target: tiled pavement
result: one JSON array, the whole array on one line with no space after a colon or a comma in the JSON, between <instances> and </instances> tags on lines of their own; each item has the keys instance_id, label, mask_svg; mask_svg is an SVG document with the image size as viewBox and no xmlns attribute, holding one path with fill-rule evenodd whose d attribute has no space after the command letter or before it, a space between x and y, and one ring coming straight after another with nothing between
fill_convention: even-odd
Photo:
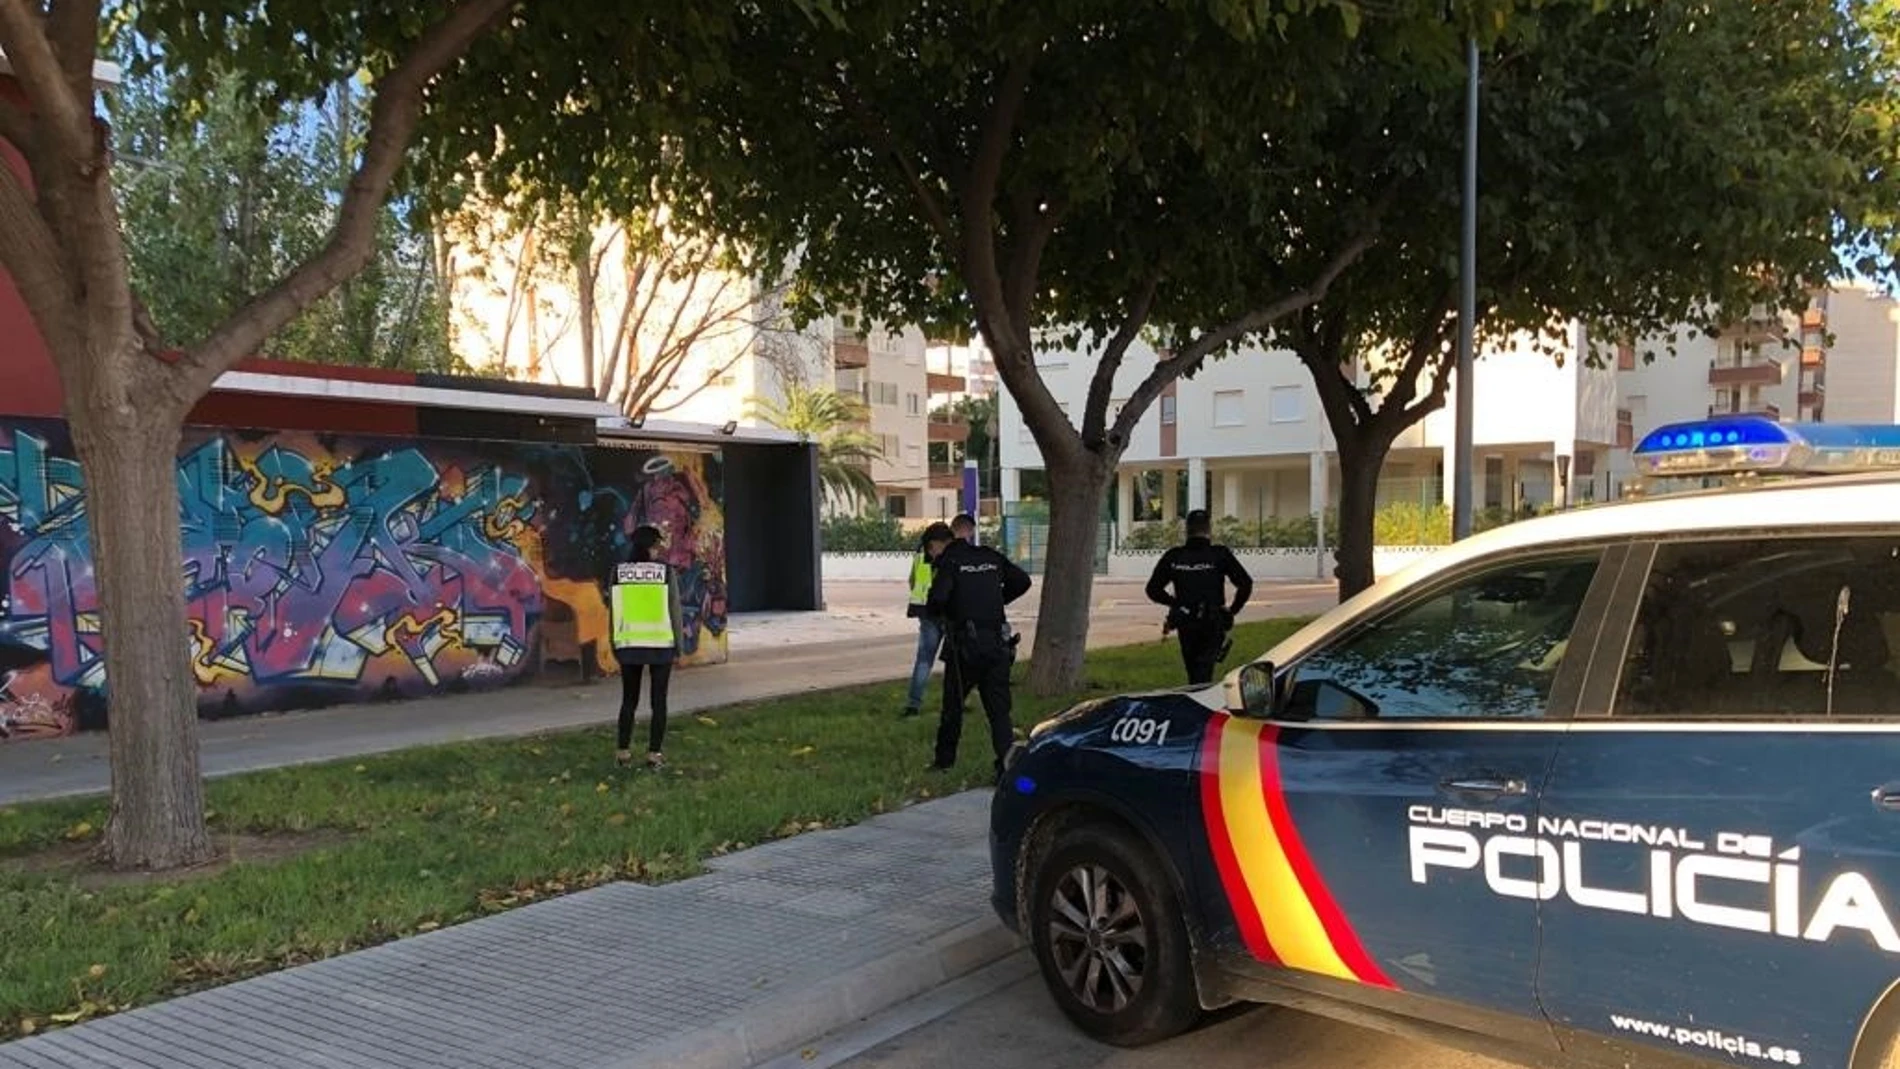
<instances>
[{"instance_id":1,"label":"tiled pavement","mask_svg":"<svg viewBox=\"0 0 1900 1069\"><path fill-rule=\"evenodd\" d=\"M977 790L882 816L855 827L777 841L711 862L709 875L661 887L616 884L1 1046L0 1067L11 1069L334 1067L482 1067L730 1067L748 1066L996 959L1016 945L988 910L987 793Z\"/></svg>"}]
</instances>

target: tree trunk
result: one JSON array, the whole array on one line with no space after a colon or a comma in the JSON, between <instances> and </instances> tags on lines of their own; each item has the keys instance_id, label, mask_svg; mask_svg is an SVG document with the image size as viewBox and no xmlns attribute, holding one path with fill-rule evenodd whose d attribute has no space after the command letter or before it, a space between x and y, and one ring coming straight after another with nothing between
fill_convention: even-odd
<instances>
[{"instance_id":1,"label":"tree trunk","mask_svg":"<svg viewBox=\"0 0 1900 1069\"><path fill-rule=\"evenodd\" d=\"M1047 468L1050 486L1050 526L1028 682L1033 694L1047 696L1074 692L1081 684L1090 618L1095 551L1100 528L1101 515L1114 465L1093 454L1083 453L1081 458L1052 459Z\"/></svg>"},{"instance_id":2,"label":"tree trunk","mask_svg":"<svg viewBox=\"0 0 1900 1069\"><path fill-rule=\"evenodd\" d=\"M1344 601L1373 585L1376 578L1374 568L1375 523L1379 476L1389 447L1385 444L1360 442L1348 449L1342 440L1341 459L1341 495L1335 557L1339 601ZM1366 432L1359 430L1354 434L1363 438Z\"/></svg>"},{"instance_id":3,"label":"tree trunk","mask_svg":"<svg viewBox=\"0 0 1900 1069\"><path fill-rule=\"evenodd\" d=\"M580 338L583 364L583 386L591 392L595 391L600 371L596 364L598 336L597 331L596 289L597 283L592 271L591 250L583 245L574 259L574 267L579 306L578 311L581 328Z\"/></svg>"},{"instance_id":4,"label":"tree trunk","mask_svg":"<svg viewBox=\"0 0 1900 1069\"><path fill-rule=\"evenodd\" d=\"M109 705L109 740L112 772L110 813L103 843L110 861L118 868L170 869L204 862L215 854L204 817L203 785L200 773L197 692L187 641L176 459L180 441L180 418L167 406L116 406L99 390L99 396L69 396L69 418L85 481L87 517L99 604L113 606L102 626ZM139 353L126 359L151 359Z\"/></svg>"}]
</instances>

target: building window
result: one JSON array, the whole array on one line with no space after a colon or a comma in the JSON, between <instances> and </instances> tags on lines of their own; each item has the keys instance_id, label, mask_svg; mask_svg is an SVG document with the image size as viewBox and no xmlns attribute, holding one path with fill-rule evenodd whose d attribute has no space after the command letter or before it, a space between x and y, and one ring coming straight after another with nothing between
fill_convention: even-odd
<instances>
[{"instance_id":1,"label":"building window","mask_svg":"<svg viewBox=\"0 0 1900 1069\"><path fill-rule=\"evenodd\" d=\"M1160 401L1161 424L1166 425L1175 425L1177 420L1177 398L1173 396L1163 396Z\"/></svg>"},{"instance_id":2,"label":"building window","mask_svg":"<svg viewBox=\"0 0 1900 1069\"><path fill-rule=\"evenodd\" d=\"M912 468L921 467L923 463L923 453L920 444L912 443L906 448L906 455L908 466Z\"/></svg>"},{"instance_id":3,"label":"building window","mask_svg":"<svg viewBox=\"0 0 1900 1069\"><path fill-rule=\"evenodd\" d=\"M1230 427L1241 426L1245 424L1244 390L1227 390L1213 393L1213 425L1219 427Z\"/></svg>"},{"instance_id":4,"label":"building window","mask_svg":"<svg viewBox=\"0 0 1900 1069\"><path fill-rule=\"evenodd\" d=\"M1280 386L1271 389L1269 397L1269 418L1271 423L1288 423L1299 422L1304 419L1304 389L1298 386Z\"/></svg>"},{"instance_id":5,"label":"building window","mask_svg":"<svg viewBox=\"0 0 1900 1069\"><path fill-rule=\"evenodd\" d=\"M1636 353L1633 345L1624 341L1617 346L1617 370L1622 371L1633 371L1636 367Z\"/></svg>"},{"instance_id":6,"label":"building window","mask_svg":"<svg viewBox=\"0 0 1900 1069\"><path fill-rule=\"evenodd\" d=\"M909 415L915 416L922 414L920 395L913 392L906 395L906 409Z\"/></svg>"},{"instance_id":7,"label":"building window","mask_svg":"<svg viewBox=\"0 0 1900 1069\"><path fill-rule=\"evenodd\" d=\"M900 519L906 517L906 501L903 495L889 495L886 499L886 511L889 516Z\"/></svg>"},{"instance_id":8,"label":"building window","mask_svg":"<svg viewBox=\"0 0 1900 1069\"><path fill-rule=\"evenodd\" d=\"M718 377L715 384L720 387L731 387L735 385L736 379L734 375L726 374Z\"/></svg>"},{"instance_id":9,"label":"building window","mask_svg":"<svg viewBox=\"0 0 1900 1069\"><path fill-rule=\"evenodd\" d=\"M876 405L887 406L895 406L899 399L899 390L896 384L887 382L874 382L870 383L871 393L871 402Z\"/></svg>"}]
</instances>

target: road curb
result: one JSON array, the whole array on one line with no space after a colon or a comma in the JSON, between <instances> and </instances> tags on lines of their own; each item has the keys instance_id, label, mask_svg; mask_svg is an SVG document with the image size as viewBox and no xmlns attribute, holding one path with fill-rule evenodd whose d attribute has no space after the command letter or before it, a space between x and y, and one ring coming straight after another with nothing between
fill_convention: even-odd
<instances>
[{"instance_id":1,"label":"road curb","mask_svg":"<svg viewBox=\"0 0 1900 1069\"><path fill-rule=\"evenodd\" d=\"M745 1069L805 1043L908 1001L1007 957L1022 945L1018 937L986 911L927 940L800 989L786 991L749 1006L732 1017L613 1062L614 1069Z\"/></svg>"}]
</instances>

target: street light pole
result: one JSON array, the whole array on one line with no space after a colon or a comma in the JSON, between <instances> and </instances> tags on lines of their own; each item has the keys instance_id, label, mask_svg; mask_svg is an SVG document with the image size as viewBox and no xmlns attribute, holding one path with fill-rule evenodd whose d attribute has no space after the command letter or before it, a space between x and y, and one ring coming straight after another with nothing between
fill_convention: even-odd
<instances>
[{"instance_id":1,"label":"street light pole","mask_svg":"<svg viewBox=\"0 0 1900 1069\"><path fill-rule=\"evenodd\" d=\"M1466 123L1463 183L1460 284L1461 292L1455 378L1456 395L1453 486L1453 539L1462 539L1471 535L1473 515L1473 367L1475 336L1475 289L1477 209L1477 163L1479 64L1477 43L1474 34L1467 39L1467 64Z\"/></svg>"}]
</instances>

